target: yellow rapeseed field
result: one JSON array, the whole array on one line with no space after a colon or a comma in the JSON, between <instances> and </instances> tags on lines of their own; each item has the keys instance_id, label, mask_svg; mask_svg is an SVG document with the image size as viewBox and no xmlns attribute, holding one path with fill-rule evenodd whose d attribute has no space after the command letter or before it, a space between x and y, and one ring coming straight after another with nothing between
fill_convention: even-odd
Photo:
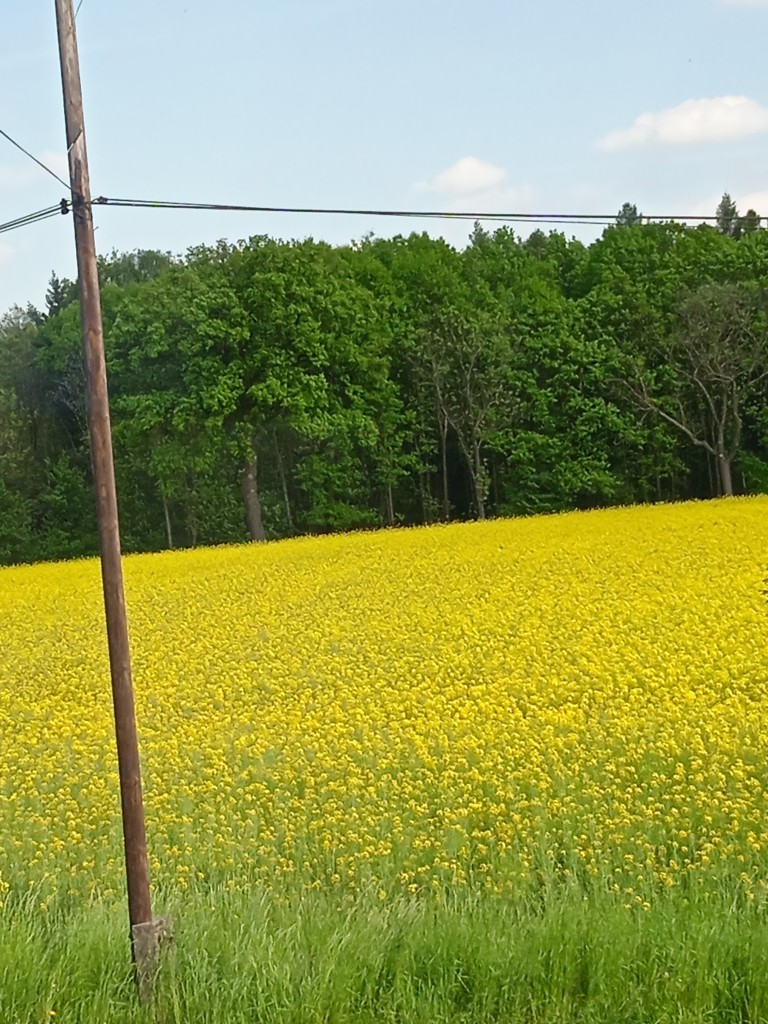
<instances>
[{"instance_id":1,"label":"yellow rapeseed field","mask_svg":"<svg viewBox=\"0 0 768 1024\"><path fill-rule=\"evenodd\" d=\"M606 511L130 557L125 566L153 877L159 884L183 889L216 883L239 889L254 886L369 888L383 900L404 892L445 894L475 888L506 894L557 886L602 887L630 906L647 907L657 893L676 886L707 893L733 878L746 900L764 900L768 865L768 605L764 592L768 565L768 499L762 498ZM0 570L0 892L34 890L42 907L63 894L97 898L123 892L122 861L112 719L98 565L91 561Z\"/></svg>"}]
</instances>

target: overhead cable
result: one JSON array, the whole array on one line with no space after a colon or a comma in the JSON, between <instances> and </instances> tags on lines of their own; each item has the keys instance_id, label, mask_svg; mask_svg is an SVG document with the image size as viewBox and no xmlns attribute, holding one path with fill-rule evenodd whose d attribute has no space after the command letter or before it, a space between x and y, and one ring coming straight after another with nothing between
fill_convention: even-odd
<instances>
[{"instance_id":1,"label":"overhead cable","mask_svg":"<svg viewBox=\"0 0 768 1024\"><path fill-rule=\"evenodd\" d=\"M386 209L366 209L323 207L298 207L251 205L115 198L100 196L91 200L94 205L156 209L167 209L295 214L313 214L432 219L475 219L550 221L555 222L563 220L589 223L606 220L614 224L616 217L612 214L539 214L472 211L398 210Z\"/></svg>"},{"instance_id":2,"label":"overhead cable","mask_svg":"<svg viewBox=\"0 0 768 1024\"><path fill-rule=\"evenodd\" d=\"M569 223L602 226L616 225L616 214L598 214L576 213L572 214L475 211L404 210L271 206L116 198L100 196L91 200L94 205L151 209L249 212L269 214L289 214L355 216L402 218L544 223L549 224ZM641 215L638 219L644 222L687 221L704 223L718 221L717 215Z\"/></svg>"},{"instance_id":3,"label":"overhead cable","mask_svg":"<svg viewBox=\"0 0 768 1024\"><path fill-rule=\"evenodd\" d=\"M41 168L54 178L67 189L68 193L70 190L70 185L65 181L54 171L44 163L27 150L6 132L0 129L0 134L25 155Z\"/></svg>"},{"instance_id":4,"label":"overhead cable","mask_svg":"<svg viewBox=\"0 0 768 1024\"><path fill-rule=\"evenodd\" d=\"M215 203L205 203L136 199L128 199L99 196L90 201L92 206L106 206L127 208L202 211L226 211L268 214L290 214L376 217L414 219L487 221L505 223L523 223L555 226L559 225L614 226L618 220L614 214L580 214L461 211L363 209L320 207L287 207ZM58 205L0 224L0 233L31 224L70 210L70 200L62 199ZM718 221L717 215L657 215L638 218L643 222L674 222L689 221L701 223Z\"/></svg>"},{"instance_id":5,"label":"overhead cable","mask_svg":"<svg viewBox=\"0 0 768 1024\"><path fill-rule=\"evenodd\" d=\"M59 204L34 212L4 223L0 224L0 234L43 221L61 214L65 214L69 212L69 204L67 200L62 200Z\"/></svg>"}]
</instances>

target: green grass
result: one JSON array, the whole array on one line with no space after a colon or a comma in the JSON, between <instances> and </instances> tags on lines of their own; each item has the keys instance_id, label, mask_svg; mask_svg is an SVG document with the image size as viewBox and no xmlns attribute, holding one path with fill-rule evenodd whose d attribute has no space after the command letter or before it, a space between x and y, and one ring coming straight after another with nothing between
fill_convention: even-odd
<instances>
[{"instance_id":1,"label":"green grass","mask_svg":"<svg viewBox=\"0 0 768 1024\"><path fill-rule=\"evenodd\" d=\"M417 898L382 905L373 893L348 900L319 891L294 899L213 891L194 893L185 900L160 897L157 903L174 915L176 939L164 954L152 1010L137 1007L131 976L123 905L56 906L42 913L32 899L10 902L0 915L0 1021L4 1024L121 1024L147 1021L200 1024L345 1024L353 1022L556 1024L694 1024L768 1021L768 914L723 897L689 902L678 892L660 896L648 910L629 910L607 897L556 896L543 903L515 904L485 897L438 905Z\"/></svg>"}]
</instances>

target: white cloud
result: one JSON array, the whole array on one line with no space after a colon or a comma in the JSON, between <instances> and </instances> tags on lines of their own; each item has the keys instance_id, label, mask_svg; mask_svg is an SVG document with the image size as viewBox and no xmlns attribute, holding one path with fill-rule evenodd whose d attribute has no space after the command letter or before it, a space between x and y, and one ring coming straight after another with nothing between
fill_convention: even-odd
<instances>
[{"instance_id":1,"label":"white cloud","mask_svg":"<svg viewBox=\"0 0 768 1024\"><path fill-rule=\"evenodd\" d=\"M683 144L737 138L768 131L768 109L756 101L743 96L726 96L717 98L688 100L675 107L655 113L641 114L629 128L613 132L601 140L599 147L610 152L654 144Z\"/></svg>"},{"instance_id":2,"label":"white cloud","mask_svg":"<svg viewBox=\"0 0 768 1024\"><path fill-rule=\"evenodd\" d=\"M7 265L12 262L15 254L14 250L12 246L4 243L0 243L0 265Z\"/></svg>"},{"instance_id":3,"label":"white cloud","mask_svg":"<svg viewBox=\"0 0 768 1024\"><path fill-rule=\"evenodd\" d=\"M504 181L507 173L504 169L470 156L462 158L428 182L420 184L420 188L451 196L465 196L476 195L499 187Z\"/></svg>"},{"instance_id":4,"label":"white cloud","mask_svg":"<svg viewBox=\"0 0 768 1024\"><path fill-rule=\"evenodd\" d=\"M464 157L428 181L416 183L415 188L421 191L433 192L441 197L440 205L450 212L494 213L499 212L528 212L534 195L532 187L525 185L512 185L507 182L507 173L505 169L473 157Z\"/></svg>"}]
</instances>

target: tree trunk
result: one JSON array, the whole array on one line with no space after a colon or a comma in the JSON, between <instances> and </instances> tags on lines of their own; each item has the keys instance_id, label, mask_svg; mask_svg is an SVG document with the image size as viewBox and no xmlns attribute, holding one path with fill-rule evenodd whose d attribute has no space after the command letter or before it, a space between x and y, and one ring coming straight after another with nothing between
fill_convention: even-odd
<instances>
[{"instance_id":1,"label":"tree trunk","mask_svg":"<svg viewBox=\"0 0 768 1024\"><path fill-rule=\"evenodd\" d=\"M478 519L483 520L486 518L485 502L485 477L484 468L482 463L481 452L479 443L476 440L473 444L473 457L472 474L477 512Z\"/></svg>"},{"instance_id":2,"label":"tree trunk","mask_svg":"<svg viewBox=\"0 0 768 1024\"><path fill-rule=\"evenodd\" d=\"M386 493L386 506L387 524L390 526L394 526L395 520L393 498L393 493L391 484L387 484Z\"/></svg>"},{"instance_id":3,"label":"tree trunk","mask_svg":"<svg viewBox=\"0 0 768 1024\"><path fill-rule=\"evenodd\" d=\"M432 522L431 505L432 494L427 473L419 473L420 489L420 493L422 512L422 519L424 526Z\"/></svg>"},{"instance_id":4,"label":"tree trunk","mask_svg":"<svg viewBox=\"0 0 768 1024\"><path fill-rule=\"evenodd\" d=\"M733 496L734 492L733 488L732 471L732 457L720 452L718 459L718 465L721 487L721 491L724 496Z\"/></svg>"},{"instance_id":5,"label":"tree trunk","mask_svg":"<svg viewBox=\"0 0 768 1024\"><path fill-rule=\"evenodd\" d=\"M718 492L718 484L716 483L713 468L713 458L710 452L708 450L706 454L709 482L709 489L710 495L715 496Z\"/></svg>"},{"instance_id":6,"label":"tree trunk","mask_svg":"<svg viewBox=\"0 0 768 1024\"><path fill-rule=\"evenodd\" d=\"M257 455L254 441L252 449L253 453L253 458L246 467L243 474L242 483L247 526L250 538L254 542L262 542L266 540L266 535L262 519L261 503L258 489L257 470Z\"/></svg>"},{"instance_id":7,"label":"tree trunk","mask_svg":"<svg viewBox=\"0 0 768 1024\"><path fill-rule=\"evenodd\" d=\"M190 520L190 533L191 547L196 548L198 541L198 526L196 514L192 513Z\"/></svg>"},{"instance_id":8,"label":"tree trunk","mask_svg":"<svg viewBox=\"0 0 768 1024\"><path fill-rule=\"evenodd\" d=\"M278 442L277 433L275 430L274 435L274 441L276 457L283 495L289 532L292 534L295 532L289 495L287 481L284 464Z\"/></svg>"},{"instance_id":9,"label":"tree trunk","mask_svg":"<svg viewBox=\"0 0 768 1024\"><path fill-rule=\"evenodd\" d=\"M450 521L450 506L448 484L447 435L448 437L448 421L446 416L442 415L440 423L441 454L442 466L442 495L443 513L442 517L444 522Z\"/></svg>"},{"instance_id":10,"label":"tree trunk","mask_svg":"<svg viewBox=\"0 0 768 1024\"><path fill-rule=\"evenodd\" d=\"M164 494L162 494L162 500L167 542L168 549L174 549L174 543L168 503Z\"/></svg>"}]
</instances>

